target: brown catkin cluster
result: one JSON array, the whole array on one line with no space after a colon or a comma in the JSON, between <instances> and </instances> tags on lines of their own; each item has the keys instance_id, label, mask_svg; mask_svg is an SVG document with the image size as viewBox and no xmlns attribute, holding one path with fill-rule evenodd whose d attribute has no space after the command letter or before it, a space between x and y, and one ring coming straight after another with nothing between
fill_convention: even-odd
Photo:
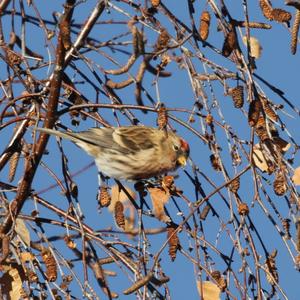
<instances>
[{"instance_id":1,"label":"brown catkin cluster","mask_svg":"<svg viewBox=\"0 0 300 300\"><path fill-rule=\"evenodd\" d=\"M285 177L283 173L282 172L278 172L276 175L275 179L273 183L273 187L275 194L279 196L283 196L286 192L288 188L287 185Z\"/></svg>"},{"instance_id":2,"label":"brown catkin cluster","mask_svg":"<svg viewBox=\"0 0 300 300\"><path fill-rule=\"evenodd\" d=\"M28 268L26 268L26 275L28 279L29 282L32 283L37 283L38 281L38 277L36 273L32 270Z\"/></svg>"},{"instance_id":3,"label":"brown catkin cluster","mask_svg":"<svg viewBox=\"0 0 300 300\"><path fill-rule=\"evenodd\" d=\"M9 49L6 49L6 53L7 59L9 64L13 66L18 65L20 65L22 62L22 57L15 52Z\"/></svg>"},{"instance_id":4,"label":"brown catkin cluster","mask_svg":"<svg viewBox=\"0 0 300 300\"><path fill-rule=\"evenodd\" d=\"M283 23L287 23L291 20L292 16L289 12L279 8L274 8L272 11L272 16L275 21Z\"/></svg>"},{"instance_id":5,"label":"brown catkin cluster","mask_svg":"<svg viewBox=\"0 0 300 300\"><path fill-rule=\"evenodd\" d=\"M261 102L257 99L253 99L255 100L252 100L249 106L248 117L248 122L251 127L255 126L257 124L261 111Z\"/></svg>"},{"instance_id":6,"label":"brown catkin cluster","mask_svg":"<svg viewBox=\"0 0 300 300\"><path fill-rule=\"evenodd\" d=\"M221 277L221 272L217 270L216 270L212 272L211 275L214 280L218 281Z\"/></svg>"},{"instance_id":7,"label":"brown catkin cluster","mask_svg":"<svg viewBox=\"0 0 300 300\"><path fill-rule=\"evenodd\" d=\"M64 238L64 241L69 249L74 249L76 248L76 244L73 239L70 239L72 238L68 235L67 234Z\"/></svg>"},{"instance_id":8,"label":"brown catkin cluster","mask_svg":"<svg viewBox=\"0 0 300 300\"><path fill-rule=\"evenodd\" d=\"M158 127L161 129L165 129L168 123L168 114L165 106L163 105L161 105L158 111L157 122Z\"/></svg>"},{"instance_id":9,"label":"brown catkin cluster","mask_svg":"<svg viewBox=\"0 0 300 300\"><path fill-rule=\"evenodd\" d=\"M296 238L296 247L298 252L300 252L300 220L299 218L296 224L296 231L297 229Z\"/></svg>"},{"instance_id":10,"label":"brown catkin cluster","mask_svg":"<svg viewBox=\"0 0 300 300\"><path fill-rule=\"evenodd\" d=\"M238 211L239 215L244 216L248 215L249 213L249 208L247 204L242 202L240 203L239 203L238 207Z\"/></svg>"},{"instance_id":11,"label":"brown catkin cluster","mask_svg":"<svg viewBox=\"0 0 300 300\"><path fill-rule=\"evenodd\" d=\"M260 0L260 2L259 3L264 16L269 20L272 21L276 21L282 23L287 23L291 20L292 16L289 12L279 8L273 8L269 1L270 0Z\"/></svg>"},{"instance_id":12,"label":"brown catkin cluster","mask_svg":"<svg viewBox=\"0 0 300 300\"><path fill-rule=\"evenodd\" d=\"M57 277L57 267L55 259L49 249L44 249L41 254L42 256L43 262L45 263L46 269L46 276L49 281L52 282L56 281Z\"/></svg>"},{"instance_id":13,"label":"brown catkin cluster","mask_svg":"<svg viewBox=\"0 0 300 300\"><path fill-rule=\"evenodd\" d=\"M136 58L139 54L139 37L138 30L136 26L131 25L132 21L129 21L128 24L128 26L131 30L132 36L133 52Z\"/></svg>"},{"instance_id":14,"label":"brown catkin cluster","mask_svg":"<svg viewBox=\"0 0 300 300\"><path fill-rule=\"evenodd\" d=\"M224 41L222 49L222 52L223 56L228 57L232 52L234 50L237 48L237 44L236 35L234 30L230 30L227 34Z\"/></svg>"},{"instance_id":15,"label":"brown catkin cluster","mask_svg":"<svg viewBox=\"0 0 300 300\"><path fill-rule=\"evenodd\" d=\"M208 37L209 33L209 29L210 25L211 17L208 11L203 11L200 18L199 34L201 39L205 41Z\"/></svg>"},{"instance_id":16,"label":"brown catkin cluster","mask_svg":"<svg viewBox=\"0 0 300 300\"><path fill-rule=\"evenodd\" d=\"M212 154L210 156L210 160L211 164L214 169L214 170L218 171L222 171L222 168L220 160L216 155Z\"/></svg>"},{"instance_id":17,"label":"brown catkin cluster","mask_svg":"<svg viewBox=\"0 0 300 300\"><path fill-rule=\"evenodd\" d=\"M236 147L233 147L231 151L231 156L233 165L236 166L240 165L242 161L242 159Z\"/></svg>"},{"instance_id":18,"label":"brown catkin cluster","mask_svg":"<svg viewBox=\"0 0 300 300\"><path fill-rule=\"evenodd\" d=\"M267 171L269 175L273 173L274 173L274 172L276 169L276 164L273 162L268 160L267 162L268 166L268 170Z\"/></svg>"},{"instance_id":19,"label":"brown catkin cluster","mask_svg":"<svg viewBox=\"0 0 300 300\"><path fill-rule=\"evenodd\" d=\"M265 113L268 117L270 119L273 121L277 122L278 121L278 117L276 113L271 106L270 101L265 97L260 95L259 97L262 104L263 109Z\"/></svg>"},{"instance_id":20,"label":"brown catkin cluster","mask_svg":"<svg viewBox=\"0 0 300 300\"><path fill-rule=\"evenodd\" d=\"M226 279L222 277L220 271L216 270L211 273L212 278L216 281L218 286L223 293L225 291L227 287L227 283Z\"/></svg>"},{"instance_id":21,"label":"brown catkin cluster","mask_svg":"<svg viewBox=\"0 0 300 300\"><path fill-rule=\"evenodd\" d=\"M264 16L269 20L273 20L272 13L272 9L273 9L271 5L268 0L260 0L259 2L261 10L262 10Z\"/></svg>"},{"instance_id":22,"label":"brown catkin cluster","mask_svg":"<svg viewBox=\"0 0 300 300\"><path fill-rule=\"evenodd\" d=\"M106 186L101 186L100 189L98 196L98 199L100 207L108 207L110 205L111 201L111 196L108 190L108 187Z\"/></svg>"},{"instance_id":23,"label":"brown catkin cluster","mask_svg":"<svg viewBox=\"0 0 300 300\"><path fill-rule=\"evenodd\" d=\"M131 60L128 61L129 66L131 66L134 62L137 57L141 54L144 54L145 50L144 48L145 48L143 33L139 31L137 27L132 25L133 21L132 20L128 22L128 27L131 29L132 37L133 51L134 55Z\"/></svg>"},{"instance_id":24,"label":"brown catkin cluster","mask_svg":"<svg viewBox=\"0 0 300 300\"><path fill-rule=\"evenodd\" d=\"M234 105L235 108L239 108L243 107L244 101L244 91L243 86L239 85L233 88L229 89L228 94L232 97Z\"/></svg>"},{"instance_id":25,"label":"brown catkin cluster","mask_svg":"<svg viewBox=\"0 0 300 300\"><path fill-rule=\"evenodd\" d=\"M73 276L71 275L65 275L63 276L62 277L62 281L60 285L60 288L65 291L67 291L67 288L68 290L70 284L73 280Z\"/></svg>"},{"instance_id":26,"label":"brown catkin cluster","mask_svg":"<svg viewBox=\"0 0 300 300\"><path fill-rule=\"evenodd\" d=\"M246 27L248 25L249 28L266 29L270 29L273 27L270 25L265 23L257 22L248 22L248 24L244 21L240 21L233 19L232 18L231 23L232 25L236 27Z\"/></svg>"},{"instance_id":27,"label":"brown catkin cluster","mask_svg":"<svg viewBox=\"0 0 300 300\"><path fill-rule=\"evenodd\" d=\"M211 126L213 122L213 118L212 114L208 114L205 119L206 124L210 126L210 124Z\"/></svg>"},{"instance_id":28,"label":"brown catkin cluster","mask_svg":"<svg viewBox=\"0 0 300 300\"><path fill-rule=\"evenodd\" d=\"M204 221L204 219L205 221L207 217L209 212L210 212L211 208L211 207L208 203L203 209L200 214L200 219Z\"/></svg>"},{"instance_id":29,"label":"brown catkin cluster","mask_svg":"<svg viewBox=\"0 0 300 300\"><path fill-rule=\"evenodd\" d=\"M261 114L259 117L257 122L255 126L255 131L257 135L260 139L262 142L267 140L269 137L266 125L266 121L263 115Z\"/></svg>"},{"instance_id":30,"label":"brown catkin cluster","mask_svg":"<svg viewBox=\"0 0 300 300\"><path fill-rule=\"evenodd\" d=\"M167 47L170 40L170 36L167 30L163 28L156 42L155 46L155 50L158 51L159 51Z\"/></svg>"},{"instance_id":31,"label":"brown catkin cluster","mask_svg":"<svg viewBox=\"0 0 300 300\"><path fill-rule=\"evenodd\" d=\"M275 249L267 258L265 264L269 272L269 273L266 274L267 281L272 285L276 285L274 284L279 282L279 277L276 265L275 258L277 254L277 252Z\"/></svg>"},{"instance_id":32,"label":"brown catkin cluster","mask_svg":"<svg viewBox=\"0 0 300 300\"><path fill-rule=\"evenodd\" d=\"M121 201L116 201L114 209L114 215L117 226L124 230L125 230L125 221L124 210L124 206Z\"/></svg>"},{"instance_id":33,"label":"brown catkin cluster","mask_svg":"<svg viewBox=\"0 0 300 300\"><path fill-rule=\"evenodd\" d=\"M300 21L300 11L298 8L295 13L295 17L294 22L292 27L291 40L291 52L293 55L296 54L298 41L298 37Z\"/></svg>"},{"instance_id":34,"label":"brown catkin cluster","mask_svg":"<svg viewBox=\"0 0 300 300\"><path fill-rule=\"evenodd\" d=\"M159 0L151 0L151 5L156 8L157 7L159 6L161 1Z\"/></svg>"},{"instance_id":35,"label":"brown catkin cluster","mask_svg":"<svg viewBox=\"0 0 300 300\"><path fill-rule=\"evenodd\" d=\"M164 176L162 180L162 186L165 190L169 190L172 189L173 185L174 187L174 176L168 175L166 176Z\"/></svg>"},{"instance_id":36,"label":"brown catkin cluster","mask_svg":"<svg viewBox=\"0 0 300 300\"><path fill-rule=\"evenodd\" d=\"M231 192L233 193L237 193L240 187L240 177L239 177L235 179L234 179L230 185L229 187Z\"/></svg>"},{"instance_id":37,"label":"brown catkin cluster","mask_svg":"<svg viewBox=\"0 0 300 300\"><path fill-rule=\"evenodd\" d=\"M291 220L287 218L282 220L282 224L285 234L284 236L287 240L291 238L290 229L290 224Z\"/></svg>"},{"instance_id":38,"label":"brown catkin cluster","mask_svg":"<svg viewBox=\"0 0 300 300\"><path fill-rule=\"evenodd\" d=\"M14 179L16 171L20 156L21 152L19 151L15 151L17 152L14 152L10 159L9 172L8 179L11 183Z\"/></svg>"},{"instance_id":39,"label":"brown catkin cluster","mask_svg":"<svg viewBox=\"0 0 300 300\"><path fill-rule=\"evenodd\" d=\"M176 258L176 253L180 246L179 237L178 239L177 232L175 232L176 228L176 226L172 225L167 227L167 234L169 249L169 255L172 261L174 261Z\"/></svg>"}]
</instances>

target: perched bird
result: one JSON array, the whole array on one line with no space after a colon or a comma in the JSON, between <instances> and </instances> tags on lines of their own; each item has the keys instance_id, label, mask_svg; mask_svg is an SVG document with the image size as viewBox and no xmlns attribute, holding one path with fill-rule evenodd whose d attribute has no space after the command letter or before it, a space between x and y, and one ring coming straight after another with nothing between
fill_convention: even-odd
<instances>
[{"instance_id":1,"label":"perched bird","mask_svg":"<svg viewBox=\"0 0 300 300\"><path fill-rule=\"evenodd\" d=\"M171 131L166 131L144 126L127 126L129 127L95 128L91 128L85 131L75 133L58 131L53 129L37 128L38 131L64 138L69 139L93 157L100 172L108 176L116 179L135 180L147 179L156 176L175 170L180 166L185 165L189 155L189 146L187 142Z\"/></svg>"}]
</instances>

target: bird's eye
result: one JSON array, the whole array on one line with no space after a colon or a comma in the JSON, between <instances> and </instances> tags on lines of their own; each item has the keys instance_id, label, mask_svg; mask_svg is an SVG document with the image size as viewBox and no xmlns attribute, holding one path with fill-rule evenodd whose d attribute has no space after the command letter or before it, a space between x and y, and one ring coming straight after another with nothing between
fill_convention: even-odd
<instances>
[{"instance_id":1,"label":"bird's eye","mask_svg":"<svg viewBox=\"0 0 300 300\"><path fill-rule=\"evenodd\" d=\"M175 145L173 145L173 149L176 151L180 150L179 149L179 146Z\"/></svg>"}]
</instances>

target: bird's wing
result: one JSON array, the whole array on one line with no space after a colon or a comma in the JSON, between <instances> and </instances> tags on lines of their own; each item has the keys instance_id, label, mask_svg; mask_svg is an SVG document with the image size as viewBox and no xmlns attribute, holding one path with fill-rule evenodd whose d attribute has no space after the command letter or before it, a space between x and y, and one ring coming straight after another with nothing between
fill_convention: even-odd
<instances>
[{"instance_id":1,"label":"bird's wing","mask_svg":"<svg viewBox=\"0 0 300 300\"><path fill-rule=\"evenodd\" d=\"M113 140L113 135L114 129L110 128L91 128L85 131L79 132L64 132L52 129L44 128L36 128L35 130L63 138L70 140L79 146L82 146L82 142L86 143L90 145L99 146L102 148L115 149L119 147Z\"/></svg>"},{"instance_id":2,"label":"bird's wing","mask_svg":"<svg viewBox=\"0 0 300 300\"><path fill-rule=\"evenodd\" d=\"M91 128L86 131L83 131L79 133L75 133L75 134L81 142L85 142L91 145L98 146L103 149L108 149L115 150L121 153L125 154L129 154L130 152L125 148L120 145L115 141L113 137L115 129L113 128Z\"/></svg>"},{"instance_id":3,"label":"bird's wing","mask_svg":"<svg viewBox=\"0 0 300 300\"><path fill-rule=\"evenodd\" d=\"M153 141L154 128L145 127L141 126L132 126L128 127L121 127L114 130L113 137L114 141L121 147L135 152L143 150L147 150L155 147L156 143L154 139Z\"/></svg>"},{"instance_id":4,"label":"bird's wing","mask_svg":"<svg viewBox=\"0 0 300 300\"><path fill-rule=\"evenodd\" d=\"M139 151L154 148L155 144L153 140L153 133L155 129L147 127L139 126L127 126L129 127L109 128L91 128L85 131L80 132L76 133L67 132L63 132L51 129L41 128L37 128L36 130L64 138L68 139L82 147L82 142L86 143L90 145L98 146L102 148L114 150L120 153L124 154L128 154Z\"/></svg>"}]
</instances>

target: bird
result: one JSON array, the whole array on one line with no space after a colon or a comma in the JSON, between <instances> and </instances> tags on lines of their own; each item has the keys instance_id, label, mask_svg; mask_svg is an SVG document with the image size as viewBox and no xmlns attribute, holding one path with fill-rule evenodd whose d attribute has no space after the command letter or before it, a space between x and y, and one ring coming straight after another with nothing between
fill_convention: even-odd
<instances>
[{"instance_id":1,"label":"bird","mask_svg":"<svg viewBox=\"0 0 300 300\"><path fill-rule=\"evenodd\" d=\"M173 132L151 127L139 125L131 125L133 126L111 127L94 127L85 131L77 132L57 131L59 130L44 128L36 128L37 131L63 138L70 140L85 151L94 158L97 167L100 173L118 180L137 181L159 176L185 166L189 157L190 149L189 144L182 138Z\"/></svg>"}]
</instances>

